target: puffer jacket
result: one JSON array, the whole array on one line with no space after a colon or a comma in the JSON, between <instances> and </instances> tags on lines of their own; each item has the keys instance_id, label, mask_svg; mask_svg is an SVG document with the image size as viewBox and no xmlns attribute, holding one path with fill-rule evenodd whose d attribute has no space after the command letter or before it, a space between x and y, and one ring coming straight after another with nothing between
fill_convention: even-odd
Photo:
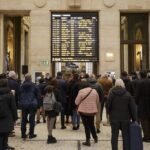
<instances>
[{"instance_id":1,"label":"puffer jacket","mask_svg":"<svg viewBox=\"0 0 150 150\"><path fill-rule=\"evenodd\" d=\"M131 118L134 122L137 118L136 111L136 106L134 100L133 100L131 95L130 94L125 88L119 87L114 87L110 92L108 98L108 100L106 104L107 111L110 116L110 121L130 121Z\"/></svg>"},{"instance_id":2,"label":"puffer jacket","mask_svg":"<svg viewBox=\"0 0 150 150\"><path fill-rule=\"evenodd\" d=\"M83 113L87 115L95 115L98 111L97 107L98 107L99 97L98 94L95 89L92 89L93 88L87 87L87 88L82 89L79 92L77 96L75 102L76 105L80 105L78 106L78 111L79 113ZM84 100L82 100L84 97L86 97ZM91 93L88 95L88 94L91 91ZM87 98L86 95L88 95ZM92 91L91 90L92 90Z\"/></svg>"}]
</instances>

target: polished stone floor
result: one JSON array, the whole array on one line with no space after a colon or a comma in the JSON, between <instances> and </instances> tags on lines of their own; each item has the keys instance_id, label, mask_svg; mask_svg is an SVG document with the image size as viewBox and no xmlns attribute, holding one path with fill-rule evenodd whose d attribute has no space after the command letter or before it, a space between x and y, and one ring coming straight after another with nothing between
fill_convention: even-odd
<instances>
[{"instance_id":1,"label":"polished stone floor","mask_svg":"<svg viewBox=\"0 0 150 150\"><path fill-rule=\"evenodd\" d=\"M91 138L91 147L87 147L82 145L82 143L85 139L84 128L83 130L83 126L81 123L80 129L76 131L73 131L72 128L71 124L66 124L67 128L63 130L61 129L60 128L60 122L59 117L57 120L56 129L53 130L53 137L54 135L57 139L59 141L55 144L47 144L46 142L47 136L47 132L46 123L41 123L36 125L35 130L36 135L37 133L37 138L36 138L32 140L26 139L28 140L24 141L21 139L20 126L18 125L17 124L15 128L16 136L14 137L9 138L9 145L10 145L16 148L16 150L111 150L111 146L110 139L111 137L110 126L103 126L103 124L101 124L101 132L102 133L98 134L99 141L95 145L94 140L93 142ZM144 150L150 150L150 143L144 143ZM122 150L122 140L120 135L119 138L119 150Z\"/></svg>"}]
</instances>

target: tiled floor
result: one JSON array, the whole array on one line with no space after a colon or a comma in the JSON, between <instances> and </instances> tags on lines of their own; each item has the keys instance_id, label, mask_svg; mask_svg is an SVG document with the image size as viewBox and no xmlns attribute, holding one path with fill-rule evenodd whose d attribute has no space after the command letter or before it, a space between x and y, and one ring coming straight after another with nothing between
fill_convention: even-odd
<instances>
[{"instance_id":1,"label":"tiled floor","mask_svg":"<svg viewBox=\"0 0 150 150\"><path fill-rule=\"evenodd\" d=\"M91 147L87 147L82 145L82 143L85 139L85 136L83 126L81 125L80 129L77 131L73 131L72 128L71 124L69 124L67 125L67 129L62 130L61 128L60 130L60 124L59 119L56 126L56 128L53 132L53 137L54 135L57 139L59 141L55 144L47 144L46 141L47 137L47 133L46 124L42 123L36 125L35 129L35 133L39 136L33 140L30 140L28 139L25 141L22 140L20 136L20 126L16 126L15 128L16 132L16 136L12 138L9 138L9 144L14 147L17 149L15 150L111 150L110 136L110 127L101 125L101 132L99 135L98 133L99 141L96 145L91 139ZM150 143L144 143L144 150L150 150ZM122 146L121 135L119 138L119 150L122 150Z\"/></svg>"}]
</instances>

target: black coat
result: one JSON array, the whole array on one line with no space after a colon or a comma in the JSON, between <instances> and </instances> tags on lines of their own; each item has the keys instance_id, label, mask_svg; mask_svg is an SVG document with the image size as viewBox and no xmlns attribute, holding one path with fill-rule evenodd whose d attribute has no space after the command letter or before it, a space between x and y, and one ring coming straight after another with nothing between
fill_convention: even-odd
<instances>
[{"instance_id":1,"label":"black coat","mask_svg":"<svg viewBox=\"0 0 150 150\"><path fill-rule=\"evenodd\" d=\"M33 106L33 108L36 108L40 106L40 96L41 98L40 93L39 87L32 82L30 81L24 81L24 82L21 87L20 90L20 104L21 108L25 107L21 105L25 103L26 104L30 103L29 102L31 103L32 102L34 102L32 101L31 102L29 101L28 100L28 98L31 92L33 93L34 97L37 102L36 101L37 106ZM32 108L32 106L29 107Z\"/></svg>"},{"instance_id":2,"label":"black coat","mask_svg":"<svg viewBox=\"0 0 150 150\"><path fill-rule=\"evenodd\" d=\"M16 82L18 81L12 78L8 78L8 85L11 90L15 90L15 97L16 105L18 105L18 101L20 96L20 86L18 82Z\"/></svg>"},{"instance_id":3,"label":"black coat","mask_svg":"<svg viewBox=\"0 0 150 150\"><path fill-rule=\"evenodd\" d=\"M138 117L142 119L150 119L150 79L142 79L138 81L136 88L136 92L135 96L136 102L138 106Z\"/></svg>"},{"instance_id":4,"label":"black coat","mask_svg":"<svg viewBox=\"0 0 150 150\"><path fill-rule=\"evenodd\" d=\"M77 96L80 89L80 84L78 80L74 80L70 81L70 82L68 86L68 94L70 101L70 109L72 110L76 110L77 107L75 103L75 100Z\"/></svg>"},{"instance_id":5,"label":"black coat","mask_svg":"<svg viewBox=\"0 0 150 150\"><path fill-rule=\"evenodd\" d=\"M108 98L108 100L106 106L108 114L109 112L110 117L110 121L130 121L131 117L133 121L135 121L137 117L136 116L136 106L133 99L132 98L132 97L129 92L127 92L125 88L118 87L114 87L110 92Z\"/></svg>"},{"instance_id":6,"label":"black coat","mask_svg":"<svg viewBox=\"0 0 150 150\"><path fill-rule=\"evenodd\" d=\"M13 128L14 124L13 126L14 123L17 119L17 111L14 97L11 93L9 88L0 88L0 96L5 95L6 97L6 99L5 99L7 102L6 111L7 109L7 116L4 118L0 119L0 133L6 133L10 132Z\"/></svg>"},{"instance_id":7,"label":"black coat","mask_svg":"<svg viewBox=\"0 0 150 150\"><path fill-rule=\"evenodd\" d=\"M61 104L62 103L63 104L67 103L66 95L67 93L67 82L65 80L57 78L59 79L57 79L58 83L58 88L60 91L62 98Z\"/></svg>"},{"instance_id":8,"label":"black coat","mask_svg":"<svg viewBox=\"0 0 150 150\"><path fill-rule=\"evenodd\" d=\"M96 79L89 79L88 81L91 87L92 88L96 90L99 96L99 100L101 103L104 99L104 92L102 86L98 83L97 83Z\"/></svg>"},{"instance_id":9,"label":"black coat","mask_svg":"<svg viewBox=\"0 0 150 150\"><path fill-rule=\"evenodd\" d=\"M121 77L121 78L123 81L125 85L126 90L131 93L131 89L132 91L131 87L132 88L130 79L127 77Z\"/></svg>"}]
</instances>

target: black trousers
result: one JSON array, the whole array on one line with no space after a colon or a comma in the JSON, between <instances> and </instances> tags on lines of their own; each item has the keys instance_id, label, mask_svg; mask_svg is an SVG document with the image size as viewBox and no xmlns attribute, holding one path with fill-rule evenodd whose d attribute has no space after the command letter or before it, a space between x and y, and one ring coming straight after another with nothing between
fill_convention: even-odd
<instances>
[{"instance_id":1,"label":"black trousers","mask_svg":"<svg viewBox=\"0 0 150 150\"><path fill-rule=\"evenodd\" d=\"M144 136L145 139L149 139L150 141L150 119L143 119L139 120L141 121L142 128Z\"/></svg>"},{"instance_id":2,"label":"black trousers","mask_svg":"<svg viewBox=\"0 0 150 150\"><path fill-rule=\"evenodd\" d=\"M36 109L34 108L25 108L27 109L22 109L22 118L21 129L22 135L25 135L26 133L26 127L28 115L29 115L29 125L30 123L29 135L33 135L34 134L35 120Z\"/></svg>"},{"instance_id":3,"label":"black trousers","mask_svg":"<svg viewBox=\"0 0 150 150\"><path fill-rule=\"evenodd\" d=\"M129 133L130 121L112 121L110 122L111 126L111 135L112 133L111 140L112 150L118 150L118 141L119 131L120 129L122 133L123 143L123 150L130 150L130 138Z\"/></svg>"},{"instance_id":4,"label":"black trousers","mask_svg":"<svg viewBox=\"0 0 150 150\"><path fill-rule=\"evenodd\" d=\"M0 133L0 150L6 150L6 149L8 145L8 137L9 133Z\"/></svg>"},{"instance_id":5,"label":"black trousers","mask_svg":"<svg viewBox=\"0 0 150 150\"><path fill-rule=\"evenodd\" d=\"M93 139L97 138L96 132L94 124L94 116L86 116L82 114L80 114L81 116L82 121L85 129L86 139L87 140L91 139L90 138L90 132L92 135Z\"/></svg>"},{"instance_id":6,"label":"black trousers","mask_svg":"<svg viewBox=\"0 0 150 150\"><path fill-rule=\"evenodd\" d=\"M65 117L66 107L66 103L62 103L63 108L61 112L61 127L64 127L65 125Z\"/></svg>"},{"instance_id":7,"label":"black trousers","mask_svg":"<svg viewBox=\"0 0 150 150\"><path fill-rule=\"evenodd\" d=\"M108 96L104 96L104 98L102 102L101 103L101 109L100 116L102 122L103 113L104 107L106 108L106 103L108 98L106 97Z\"/></svg>"}]
</instances>

